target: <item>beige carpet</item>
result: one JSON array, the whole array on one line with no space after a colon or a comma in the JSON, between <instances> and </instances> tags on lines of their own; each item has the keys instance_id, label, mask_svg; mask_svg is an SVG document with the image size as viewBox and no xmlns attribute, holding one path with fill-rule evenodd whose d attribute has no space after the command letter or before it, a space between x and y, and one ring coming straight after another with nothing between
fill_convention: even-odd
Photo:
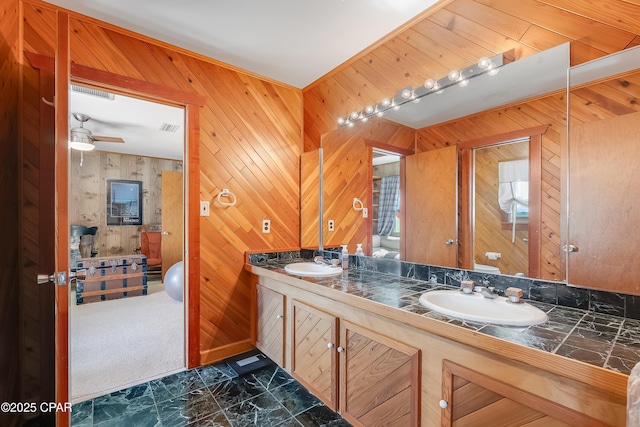
<instances>
[{"instance_id":1,"label":"beige carpet","mask_svg":"<svg viewBox=\"0 0 640 427\"><path fill-rule=\"evenodd\" d=\"M151 285L149 295L79 305L75 305L75 295L72 295L72 306L70 312L70 382L72 402L76 403L94 397L154 379L185 369L184 345L184 311L183 304L174 300L165 293L161 285Z\"/></svg>"}]
</instances>

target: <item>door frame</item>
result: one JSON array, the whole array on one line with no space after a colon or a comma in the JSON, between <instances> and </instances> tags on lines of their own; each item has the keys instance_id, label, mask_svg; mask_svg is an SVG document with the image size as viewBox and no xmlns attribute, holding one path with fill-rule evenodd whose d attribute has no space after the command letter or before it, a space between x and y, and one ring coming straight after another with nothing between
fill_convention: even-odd
<instances>
[{"instance_id":1,"label":"door frame","mask_svg":"<svg viewBox=\"0 0 640 427\"><path fill-rule=\"evenodd\" d=\"M200 109L206 102L206 98L198 94L186 92L73 63L70 59L69 13L57 11L57 36L55 58L25 51L24 54L34 68L54 73L55 79L55 161L56 179L55 260L56 272L63 272L69 278L68 205L68 130L69 89L71 82L89 85L124 95L132 96L184 108L185 112L185 155L186 173L184 186L185 240L185 272L186 284L187 338L186 342L187 364L188 369L200 366L200 266L199 262L200 242L199 205L188 201L199 200ZM56 282L55 300L56 308L55 332L56 336L55 353L56 402L69 402L69 303L68 280L62 283ZM56 412L56 425L69 425L69 412Z\"/></svg>"},{"instance_id":2,"label":"door frame","mask_svg":"<svg viewBox=\"0 0 640 427\"><path fill-rule=\"evenodd\" d=\"M460 225L461 253L460 258L462 262L460 268L473 270L475 224L473 211L474 189L473 183L475 174L473 158L473 149L501 145L517 139L529 137L529 211L528 234L528 255L529 255L527 276L531 278L538 278L540 274L541 185L541 176L542 172L541 157L542 136L547 130L550 125L542 125L534 127L457 143L462 163L461 200L460 216L462 220Z\"/></svg>"},{"instance_id":3,"label":"door frame","mask_svg":"<svg viewBox=\"0 0 640 427\"><path fill-rule=\"evenodd\" d=\"M368 139L365 139L365 145L368 149L368 166L369 170L367 178L368 184L369 204L368 208L369 214L367 220L367 236L368 234L366 253L372 254L373 240L373 223L372 218L373 200L372 196L373 186L373 150L385 151L391 154L399 156L400 168L400 222L401 226L400 235L400 258L404 260L406 253L406 164L406 157L414 154L414 150L405 149L388 144Z\"/></svg>"}]
</instances>

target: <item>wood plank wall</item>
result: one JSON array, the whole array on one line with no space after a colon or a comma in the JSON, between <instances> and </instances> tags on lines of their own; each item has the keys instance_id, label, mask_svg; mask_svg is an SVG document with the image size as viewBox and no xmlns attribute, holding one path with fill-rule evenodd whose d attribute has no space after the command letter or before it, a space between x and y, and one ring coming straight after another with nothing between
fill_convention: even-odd
<instances>
[{"instance_id":1,"label":"wood plank wall","mask_svg":"<svg viewBox=\"0 0 640 427\"><path fill-rule=\"evenodd\" d=\"M571 64L575 65L640 44L640 5L622 0L588 3L571 0L526 0L514 3L510 0L454 0L415 23L370 48L303 89L304 99L304 146L306 151L319 145L321 137L337 128L337 118L393 95L400 88L420 85L429 77L437 79L447 74L450 69L469 66L483 55L492 55L514 49L512 59L516 60L566 42L571 42ZM564 280L564 265L560 250L560 188L561 142L566 132L566 101L563 95L554 95L519 105L501 109L443 125L417 130L416 152L443 147L463 141L543 124L553 125L542 140L542 186L541 277L550 280ZM324 177L337 174L327 166Z\"/></svg>"},{"instance_id":2,"label":"wood plank wall","mask_svg":"<svg viewBox=\"0 0 640 427\"><path fill-rule=\"evenodd\" d=\"M453 145L459 142L496 135L546 124L550 125L547 131L542 137L542 184L541 213L540 278L551 280L563 280L565 275L563 254L560 249L561 216L561 152L566 133L566 96L565 92L508 108L500 109L455 121L418 130L416 141L418 152Z\"/></svg>"},{"instance_id":3,"label":"wood plank wall","mask_svg":"<svg viewBox=\"0 0 640 427\"><path fill-rule=\"evenodd\" d=\"M320 186L320 150L315 150L302 153L301 158L300 174L301 184L300 214L301 218L300 227L301 231L300 242L301 247L306 248L315 248L319 247L319 208Z\"/></svg>"},{"instance_id":4,"label":"wood plank wall","mask_svg":"<svg viewBox=\"0 0 640 427\"><path fill-rule=\"evenodd\" d=\"M201 355L203 363L208 363L250 347L250 317L247 312L250 302L250 275L243 270L244 252L299 247L299 157L302 151L302 95L300 90L225 67L220 63L71 12L71 60L75 63L206 97L206 105L200 110L200 199L211 201L211 215L200 219L200 271ZM51 55L56 37L53 16L56 7L36 0L23 0L25 11L24 50ZM220 207L215 200L222 188L227 188L237 195L237 205L230 207ZM271 219L271 234L260 233L262 219Z\"/></svg>"},{"instance_id":5,"label":"wood plank wall","mask_svg":"<svg viewBox=\"0 0 640 427\"><path fill-rule=\"evenodd\" d=\"M16 142L19 137L19 89L20 85L19 40L19 0L7 0L0 4L0 69L0 143L0 156L3 166L3 171L0 177L0 196L5 203L0 204L0 233L3 242L0 257L0 349L0 373L0 402L20 402L19 387L19 364L20 356L18 315L19 299L19 245L18 210L19 146ZM0 416L0 425L13 426L18 424L18 416L2 412Z\"/></svg>"},{"instance_id":6,"label":"wood plank wall","mask_svg":"<svg viewBox=\"0 0 640 427\"><path fill-rule=\"evenodd\" d=\"M359 198L365 206L371 207L370 177L372 168L370 150L365 141L377 142L391 149L395 147L405 151L413 150L415 130L384 120L376 120L360 126L342 128L323 137L322 144L324 151L323 185L324 189L324 219L323 230L325 247L336 247L346 243L350 253L354 253L358 243L362 243L365 249L368 243L367 219L362 217L362 212L353 209L353 198ZM327 221L331 219L335 220L335 228L333 232L328 231Z\"/></svg>"},{"instance_id":7,"label":"wood plank wall","mask_svg":"<svg viewBox=\"0 0 640 427\"><path fill-rule=\"evenodd\" d=\"M83 225L88 227L99 226L94 247L100 257L135 253L135 249L140 246L139 233L143 227L162 225L162 170L183 172L182 161L97 151L84 152L83 166L80 166L80 152L72 149L70 169L70 199L69 222L73 225ZM106 226L106 179L126 179L142 181L143 191L143 226Z\"/></svg>"},{"instance_id":8,"label":"wood plank wall","mask_svg":"<svg viewBox=\"0 0 640 427\"><path fill-rule=\"evenodd\" d=\"M429 77L436 79L446 76L451 69L468 67L483 56L491 56L514 49L512 59L516 60L566 42L571 42L571 65L579 64L636 45L640 43L640 5L626 0L611 0L604 2L586 2L574 0L524 0L516 2L509 0L454 0L439 2L440 8L407 28L402 28L303 89L304 97L304 141L305 151L319 146L321 136L337 127L337 118L396 94L397 90L409 86L420 86Z\"/></svg>"}]
</instances>

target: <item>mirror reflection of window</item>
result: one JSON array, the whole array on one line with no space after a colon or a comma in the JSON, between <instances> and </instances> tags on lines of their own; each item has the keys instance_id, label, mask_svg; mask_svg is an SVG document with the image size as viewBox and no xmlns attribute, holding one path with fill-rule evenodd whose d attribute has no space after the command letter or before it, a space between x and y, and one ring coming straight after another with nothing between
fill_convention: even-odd
<instances>
[{"instance_id":1,"label":"mirror reflection of window","mask_svg":"<svg viewBox=\"0 0 640 427\"><path fill-rule=\"evenodd\" d=\"M529 137L519 140L507 141L490 146L474 149L474 198L473 202L474 216L474 245L473 250L475 263L499 268L503 274L527 273L528 269L529 161ZM501 254L496 260L486 254Z\"/></svg>"},{"instance_id":2,"label":"mirror reflection of window","mask_svg":"<svg viewBox=\"0 0 640 427\"><path fill-rule=\"evenodd\" d=\"M529 164L528 159L502 161L498 163L498 196L500 208L507 216L507 222L512 224L512 242L515 242L515 233L517 222L525 223L528 216L529 190Z\"/></svg>"}]
</instances>

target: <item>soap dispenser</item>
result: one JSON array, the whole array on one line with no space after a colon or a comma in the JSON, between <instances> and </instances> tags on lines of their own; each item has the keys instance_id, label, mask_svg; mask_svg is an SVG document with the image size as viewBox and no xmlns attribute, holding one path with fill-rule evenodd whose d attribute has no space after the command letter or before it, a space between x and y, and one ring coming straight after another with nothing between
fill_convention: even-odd
<instances>
[{"instance_id":1,"label":"soap dispenser","mask_svg":"<svg viewBox=\"0 0 640 427\"><path fill-rule=\"evenodd\" d=\"M349 258L349 255L346 243L345 245L341 245L342 247L341 263L343 271L348 269Z\"/></svg>"},{"instance_id":2,"label":"soap dispenser","mask_svg":"<svg viewBox=\"0 0 640 427\"><path fill-rule=\"evenodd\" d=\"M363 250L362 248L362 244L358 242L357 247L355 254L357 256L363 256L365 255Z\"/></svg>"}]
</instances>

